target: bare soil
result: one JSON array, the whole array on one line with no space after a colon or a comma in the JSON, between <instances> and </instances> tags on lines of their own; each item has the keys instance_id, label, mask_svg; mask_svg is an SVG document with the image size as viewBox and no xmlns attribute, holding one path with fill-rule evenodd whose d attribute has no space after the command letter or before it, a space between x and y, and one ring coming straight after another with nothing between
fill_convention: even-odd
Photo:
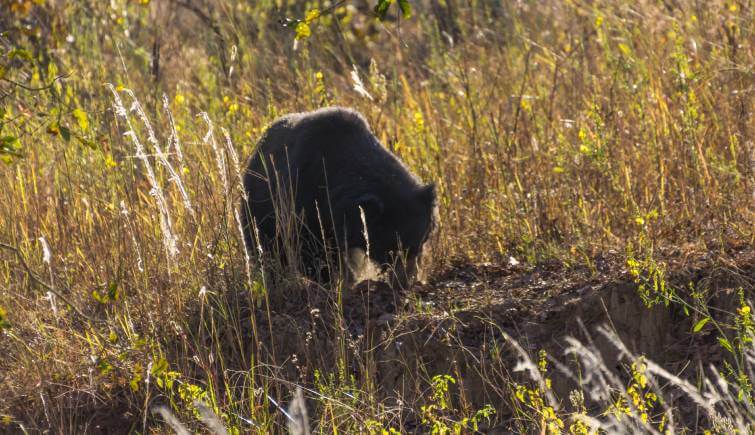
<instances>
[{"instance_id":1,"label":"bare soil","mask_svg":"<svg viewBox=\"0 0 755 435\"><path fill-rule=\"evenodd\" d=\"M413 420L421 404L415 394L426 391L433 375L450 374L458 380L453 392L458 404L475 409L491 403L505 422L512 410L506 382L527 380L523 374L511 372L519 358L505 342L502 331L517 340L534 359L542 348L554 360L576 370L573 363L564 359L565 337L574 337L599 349L608 367L616 367L617 374L624 374L616 347L595 330L602 324L615 331L633 354L646 356L673 373L693 380L703 365L720 365L725 356L712 331L691 332L698 317L687 315L679 304L645 306L620 254L616 253L594 258L592 267L569 267L555 261L532 267L510 264L455 264L426 284L419 284L405 292L395 292L381 282L366 282L343 294L340 305L335 295L316 285L299 286L300 298L288 288L286 298L275 301L271 313L258 309L256 318L259 343L269 354L273 377L310 385L315 367L332 367L335 372L337 359L348 361L359 385L374 385L381 399L400 408L405 419ZM743 288L748 299L755 297L755 250L745 242L707 252L682 255L681 249L661 252L668 267L668 283L683 294L690 284L704 291L714 317L721 321L736 310L738 299L737 290ZM558 397L565 399L576 384L567 377L553 373L553 388ZM338 354L344 343L348 354Z\"/></svg>"}]
</instances>

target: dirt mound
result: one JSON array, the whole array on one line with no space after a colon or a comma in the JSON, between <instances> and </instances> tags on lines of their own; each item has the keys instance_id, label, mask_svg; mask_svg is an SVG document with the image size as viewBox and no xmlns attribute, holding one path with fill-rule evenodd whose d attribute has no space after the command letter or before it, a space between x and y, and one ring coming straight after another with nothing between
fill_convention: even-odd
<instances>
[{"instance_id":1,"label":"dirt mound","mask_svg":"<svg viewBox=\"0 0 755 435\"><path fill-rule=\"evenodd\" d=\"M632 353L644 355L674 373L693 378L699 361L716 364L725 358L712 333L692 334L693 320L678 305L646 307L620 255L595 258L594 268L570 268L555 262L532 268L509 264L456 265L428 284L418 285L405 293L396 293L383 283L365 282L339 296L315 284L301 285L300 298L290 298L271 312L255 309L257 341L268 353L272 377L310 384L316 367L337 367L338 361L345 361L360 385L375 385L382 398L415 411L421 404L415 394L426 390L433 375L449 374L458 380L454 392L460 403L475 409L491 403L504 418L510 410L507 383L523 377L511 371L519 359L504 342L504 333L518 341L535 358L541 348L561 364L571 364L564 358L565 338L570 336L593 344L603 356L605 363L620 373L616 348L595 330L602 324L615 331ZM744 289L748 298L752 298L755 273L753 249L745 246L717 256L699 256L692 259L669 259L668 284L683 290L691 283L706 293L711 310L723 316L736 310L738 288ZM553 375L553 391L565 398L576 385L566 377Z\"/></svg>"}]
</instances>

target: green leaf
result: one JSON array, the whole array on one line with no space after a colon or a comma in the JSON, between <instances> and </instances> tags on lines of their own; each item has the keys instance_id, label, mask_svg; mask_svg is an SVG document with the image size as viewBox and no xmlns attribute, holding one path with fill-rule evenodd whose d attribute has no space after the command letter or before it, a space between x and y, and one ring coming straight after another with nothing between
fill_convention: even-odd
<instances>
[{"instance_id":1,"label":"green leaf","mask_svg":"<svg viewBox=\"0 0 755 435\"><path fill-rule=\"evenodd\" d=\"M139 387L142 380L142 378L140 374L135 374L133 380L132 378L129 382L130 387L133 392L137 392L139 391Z\"/></svg>"},{"instance_id":2,"label":"green leaf","mask_svg":"<svg viewBox=\"0 0 755 435\"><path fill-rule=\"evenodd\" d=\"M8 135L6 136L0 137L0 152L12 153L19 148L18 138L14 136Z\"/></svg>"},{"instance_id":3,"label":"green leaf","mask_svg":"<svg viewBox=\"0 0 755 435\"><path fill-rule=\"evenodd\" d=\"M18 151L20 144L17 137L8 135L6 136L0 137L0 161L8 164L12 163L14 157L24 157Z\"/></svg>"},{"instance_id":4,"label":"green leaf","mask_svg":"<svg viewBox=\"0 0 755 435\"><path fill-rule=\"evenodd\" d=\"M379 0L374 9L374 11L377 15L380 20L384 20L386 17L388 9L393 0Z\"/></svg>"},{"instance_id":5,"label":"green leaf","mask_svg":"<svg viewBox=\"0 0 755 435\"><path fill-rule=\"evenodd\" d=\"M93 290L92 296L96 301L100 303L105 304L117 301L120 299L120 294L118 290L117 283L113 282L107 286L107 291L102 293L97 290Z\"/></svg>"},{"instance_id":6,"label":"green leaf","mask_svg":"<svg viewBox=\"0 0 755 435\"><path fill-rule=\"evenodd\" d=\"M9 59L19 58L31 61L32 60L32 56L30 52L29 51L24 49L17 48L12 50L11 50L8 55Z\"/></svg>"},{"instance_id":7,"label":"green leaf","mask_svg":"<svg viewBox=\"0 0 755 435\"><path fill-rule=\"evenodd\" d=\"M63 139L67 142L69 142L71 137L70 130L69 128L64 126L60 126L59 129L61 135Z\"/></svg>"},{"instance_id":8,"label":"green leaf","mask_svg":"<svg viewBox=\"0 0 755 435\"><path fill-rule=\"evenodd\" d=\"M163 358L159 358L153 365L151 369L151 373L155 376L159 376L159 375L167 370L169 366L167 361Z\"/></svg>"},{"instance_id":9,"label":"green leaf","mask_svg":"<svg viewBox=\"0 0 755 435\"><path fill-rule=\"evenodd\" d=\"M117 301L119 299L120 295L118 291L117 284L116 282L112 282L108 287L108 296L109 300L113 301Z\"/></svg>"},{"instance_id":10,"label":"green leaf","mask_svg":"<svg viewBox=\"0 0 755 435\"><path fill-rule=\"evenodd\" d=\"M707 322L711 320L710 317L705 317L699 321L694 325L693 332L698 332L704 327Z\"/></svg>"},{"instance_id":11,"label":"green leaf","mask_svg":"<svg viewBox=\"0 0 755 435\"><path fill-rule=\"evenodd\" d=\"M730 353L734 354L734 350L731 344L728 340L728 339L721 337L719 337L718 340L722 347L723 347L729 351Z\"/></svg>"},{"instance_id":12,"label":"green leaf","mask_svg":"<svg viewBox=\"0 0 755 435\"><path fill-rule=\"evenodd\" d=\"M411 6L409 2L409 0L398 0L398 4L403 16L403 18L407 19L411 17L412 12L411 11Z\"/></svg>"},{"instance_id":13,"label":"green leaf","mask_svg":"<svg viewBox=\"0 0 755 435\"><path fill-rule=\"evenodd\" d=\"M8 135L6 136L0 137L0 146L4 147L5 148L13 148L16 143L19 142L17 138L13 136Z\"/></svg>"},{"instance_id":14,"label":"green leaf","mask_svg":"<svg viewBox=\"0 0 755 435\"><path fill-rule=\"evenodd\" d=\"M104 359L100 359L97 365L97 366L100 371L101 375L106 375L112 371L114 367L109 362Z\"/></svg>"}]
</instances>

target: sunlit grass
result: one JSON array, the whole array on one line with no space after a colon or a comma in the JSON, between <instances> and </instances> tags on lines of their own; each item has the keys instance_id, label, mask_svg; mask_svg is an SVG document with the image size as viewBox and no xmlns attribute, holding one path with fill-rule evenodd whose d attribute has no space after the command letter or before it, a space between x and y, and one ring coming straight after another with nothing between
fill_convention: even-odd
<instances>
[{"instance_id":1,"label":"sunlit grass","mask_svg":"<svg viewBox=\"0 0 755 435\"><path fill-rule=\"evenodd\" d=\"M508 389L510 402L477 408L447 392L457 373L419 373L407 389L426 400L420 407L386 399L377 378L376 336L354 334L344 320L342 291L293 280L274 287L240 234L241 170L266 126L282 114L334 104L353 107L364 113L377 137L426 181L437 182L441 217L430 270L437 273L459 262L506 262L511 256L528 266L551 260L595 269L594 257L609 251L626 253L627 267L646 302L685 308L702 326L715 327L732 353L732 367L717 369L742 392L752 380L750 286L728 325L718 326L701 290L668 288L662 249L677 246L682 253L722 251L731 243L752 244L752 11L738 2L633 4L614 1L531 4L445 1L445 7L416 6L411 20L379 22L349 2L330 8L294 2L278 11L272 2L244 3L220 0L198 11L169 2L55 3L15 2L8 18L1 18L0 73L0 349L0 426L78 432L92 413L110 411L115 426L140 431L154 427L150 407L161 403L192 429L200 420L199 399L231 430L267 432L287 426L286 405L297 385L306 385L312 427L331 432L409 430L406 415L414 415L424 429L453 430L502 421L502 408L511 410L524 426L581 431L584 425L612 430L671 424L658 401L650 415L622 383L610 381L614 416L589 420L583 403L559 414L541 379L525 387L502 375L490 380ZM707 427L742 427L752 402L726 405L725 422L708 415ZM628 355L635 394L647 394L647 383L637 380L638 367L663 377L654 366ZM294 44L296 26L281 26L278 15L306 21L310 34ZM306 311L270 314L289 299L316 301ZM700 392L729 400L712 373ZM322 353L287 355L296 342ZM577 358L593 357L593 350L575 351ZM301 330L305 317L311 330Z\"/></svg>"}]
</instances>

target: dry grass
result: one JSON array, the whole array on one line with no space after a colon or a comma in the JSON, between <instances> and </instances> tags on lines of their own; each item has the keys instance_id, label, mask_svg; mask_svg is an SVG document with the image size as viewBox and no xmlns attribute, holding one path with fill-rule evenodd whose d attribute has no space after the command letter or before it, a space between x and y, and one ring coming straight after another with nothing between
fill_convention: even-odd
<instances>
[{"instance_id":1,"label":"dry grass","mask_svg":"<svg viewBox=\"0 0 755 435\"><path fill-rule=\"evenodd\" d=\"M406 414L427 416L425 431L436 421L472 421L478 408L443 409L443 378L418 380L416 386L436 411L406 410L384 398L371 352L370 334L353 334L343 320L343 290L287 283L288 289L270 288L254 258L245 257L237 212L241 196L239 168L268 123L280 114L334 104L354 107L365 114L377 136L424 179L438 184L441 217L432 271L446 270L452 262L504 262L511 256L528 266L549 260L591 267L599 252L625 251L641 276L659 277L658 249L675 246L681 252L723 250L729 243L754 243L752 104L753 81L752 10L749 2L547 2L543 4L417 1L411 20L377 22L359 2L340 2L311 23L312 36L295 44L293 29L279 24L279 17L304 18L307 8L297 2L277 10L272 2L246 3L227 0L119 2L18 2L0 22L0 84L1 136L19 139L3 141L0 200L0 382L2 426L65 432L102 429L156 431L149 408L164 403L184 421L199 421L195 400L205 401L231 430L263 432L285 428L284 408L296 384L308 384L307 396L315 403L311 424L322 431L409 430ZM312 319L311 335L330 344L334 354L306 362L280 352L298 338L275 321L298 316ZM287 303L280 294L327 302L280 317L270 315ZM549 426L541 409L530 412L529 428ZM746 350L746 341L736 373L746 373ZM282 366L297 367L294 376Z\"/></svg>"}]
</instances>

